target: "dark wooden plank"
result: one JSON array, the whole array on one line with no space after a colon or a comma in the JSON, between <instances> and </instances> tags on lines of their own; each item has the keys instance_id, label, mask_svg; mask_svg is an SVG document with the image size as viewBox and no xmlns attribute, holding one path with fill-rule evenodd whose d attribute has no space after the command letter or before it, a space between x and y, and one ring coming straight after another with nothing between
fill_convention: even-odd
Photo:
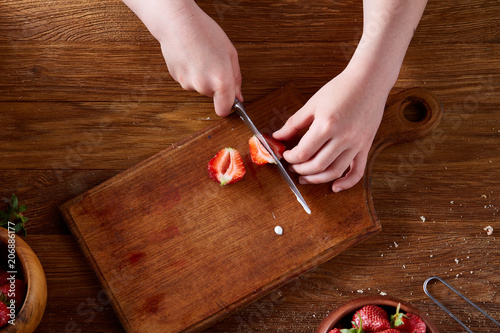
<instances>
[{"instance_id":1,"label":"dark wooden plank","mask_svg":"<svg viewBox=\"0 0 500 333\"><path fill-rule=\"evenodd\" d=\"M48 295L46 308L43 319L36 331L41 332L123 332L121 326L110 305L109 299L98 283L95 274L88 265L71 235L38 235L30 234L25 239L30 246L37 255L44 269L47 280Z\"/></svg>"},{"instance_id":2,"label":"dark wooden plank","mask_svg":"<svg viewBox=\"0 0 500 333\"><path fill-rule=\"evenodd\" d=\"M29 219L27 226L28 235L68 235L70 232L62 218L58 210L58 206L76 196L114 176L122 170L35 170L17 169L19 170L2 170L0 173L0 209L6 209L7 205L4 201L9 199L12 193L16 193L21 203L26 204L28 208L25 214Z\"/></svg>"},{"instance_id":3,"label":"dark wooden plank","mask_svg":"<svg viewBox=\"0 0 500 333\"><path fill-rule=\"evenodd\" d=\"M210 125L219 118L213 111L213 106L209 103L194 104L182 103L60 103L40 102L12 103L0 103L0 118L4 128L0 135L0 155L3 159L0 169L29 169L52 170L65 179L65 173L71 170L106 169L114 170L128 168L170 146L187 136ZM500 121L497 111L500 103L487 87L483 89L484 94L470 95L463 95L462 102L451 92L436 93L443 101L445 113L444 118L435 139L422 141L419 146L415 144L406 146L409 152L401 157L403 166L422 159L452 168L452 164L460 165L470 160L479 159L496 158L493 154L498 152L498 140ZM401 148L393 147L394 157L401 153ZM447 160L428 159L429 155L439 156ZM400 178L394 173L393 181L400 183ZM471 91L482 88L480 84L471 87ZM411 170L402 170L403 175L413 170L410 164ZM385 160L379 160L377 165L385 164ZM468 136L464 136L464 131L472 132ZM409 156L414 149L417 156Z\"/></svg>"},{"instance_id":4,"label":"dark wooden plank","mask_svg":"<svg viewBox=\"0 0 500 333\"><path fill-rule=\"evenodd\" d=\"M48 44L18 44L14 47L9 44L0 44L0 63L5 74L0 77L1 101L68 101L181 102L201 103L211 101L208 97L200 96L194 92L185 92L168 74L158 46L138 44L131 45L117 44L55 42ZM272 43L254 44L242 43L235 46L239 49L240 63L243 79L243 93L246 101L251 102L282 86L287 82L292 82L308 97L345 68L356 44L324 43ZM495 69L500 67L500 44L465 44L441 45L412 43L408 52L397 83L397 87L406 88L414 86L422 86L442 94L470 94L482 87L489 87L489 100L495 97L491 89L497 89L500 81L499 74ZM477 61L483 58L488 61Z\"/></svg>"},{"instance_id":5,"label":"dark wooden plank","mask_svg":"<svg viewBox=\"0 0 500 333\"><path fill-rule=\"evenodd\" d=\"M1 142L0 153L4 160L0 169L47 169L57 170L92 169L124 169L130 167L179 141L189 135L207 126L219 117L213 111L213 105L209 103L190 104L114 102L106 103L52 103L48 102L36 103L10 103L0 103L0 117L3 127L0 137Z\"/></svg>"},{"instance_id":6,"label":"dark wooden plank","mask_svg":"<svg viewBox=\"0 0 500 333\"><path fill-rule=\"evenodd\" d=\"M284 41L353 42L359 39L362 27L362 1L355 0L334 2L325 0L304 3L290 0L278 1L207 0L197 2L206 12L218 22L232 40L240 42ZM54 1L49 3L38 0L10 1L2 1L0 8L0 41L29 41L36 40L51 41L68 40L80 42L85 41L98 41L127 43L139 41L153 42L153 38L133 13L119 0L102 2ZM450 3L429 1L415 37L415 41L432 43L481 42L494 43L499 41L497 19L500 15L500 11L494 1L463 0Z\"/></svg>"}]
</instances>

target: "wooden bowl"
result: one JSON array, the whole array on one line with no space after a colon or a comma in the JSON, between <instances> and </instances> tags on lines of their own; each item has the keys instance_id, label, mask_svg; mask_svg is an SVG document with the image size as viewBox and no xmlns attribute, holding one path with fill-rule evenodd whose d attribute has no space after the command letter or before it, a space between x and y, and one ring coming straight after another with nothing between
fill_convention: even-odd
<instances>
[{"instance_id":1,"label":"wooden bowl","mask_svg":"<svg viewBox=\"0 0 500 333\"><path fill-rule=\"evenodd\" d=\"M321 323L315 332L318 333L327 333L338 325L341 324L345 325L345 328L350 328L352 318L355 312L362 307L370 304L377 305L385 309L389 315L395 313L398 303L401 303L400 307L402 311L415 314L421 317L427 326L427 333L439 333L437 328L429 319L425 314L411 304L395 298L387 296L372 295L355 299L344 304L329 313L329 314Z\"/></svg>"},{"instance_id":2,"label":"wooden bowl","mask_svg":"<svg viewBox=\"0 0 500 333\"><path fill-rule=\"evenodd\" d=\"M0 330L1 333L19 332L28 333L34 332L41 320L46 306L47 298L47 291L46 278L40 262L34 252L22 238L21 236L16 235L15 239L16 261L18 276L20 272L26 284L26 294L24 302L17 314L15 320L15 325L8 324ZM0 227L0 242L2 257L6 253L9 236L7 229Z\"/></svg>"}]
</instances>

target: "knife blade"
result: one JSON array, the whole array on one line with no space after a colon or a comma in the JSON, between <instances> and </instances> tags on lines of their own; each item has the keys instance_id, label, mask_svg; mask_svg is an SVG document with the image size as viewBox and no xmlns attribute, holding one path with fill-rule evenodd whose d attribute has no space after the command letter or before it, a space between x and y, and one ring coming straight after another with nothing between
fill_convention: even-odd
<instances>
[{"instance_id":1,"label":"knife blade","mask_svg":"<svg viewBox=\"0 0 500 333\"><path fill-rule=\"evenodd\" d=\"M311 211L303 197L298 189L275 154L268 144L264 137L253 123L245 111L242 103L237 99L235 99L234 108L236 112L249 128L250 130L257 138L274 159L279 172L283 179L285 180L289 187L296 196L297 200L308 214L311 214Z\"/></svg>"}]
</instances>

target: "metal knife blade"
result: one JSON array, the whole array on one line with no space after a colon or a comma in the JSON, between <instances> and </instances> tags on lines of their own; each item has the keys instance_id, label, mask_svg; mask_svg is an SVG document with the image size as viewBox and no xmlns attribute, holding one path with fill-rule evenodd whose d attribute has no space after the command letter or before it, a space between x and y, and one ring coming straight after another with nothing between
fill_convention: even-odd
<instances>
[{"instance_id":1,"label":"metal knife blade","mask_svg":"<svg viewBox=\"0 0 500 333\"><path fill-rule=\"evenodd\" d=\"M256 136L261 143L271 155L275 161L279 172L286 182L292 191L296 196L298 201L302 206L307 213L311 215L311 211L298 189L275 154L273 150L272 150L263 136L253 123L246 113L242 104L238 99L235 99L234 108L236 112L249 128L252 133Z\"/></svg>"}]
</instances>

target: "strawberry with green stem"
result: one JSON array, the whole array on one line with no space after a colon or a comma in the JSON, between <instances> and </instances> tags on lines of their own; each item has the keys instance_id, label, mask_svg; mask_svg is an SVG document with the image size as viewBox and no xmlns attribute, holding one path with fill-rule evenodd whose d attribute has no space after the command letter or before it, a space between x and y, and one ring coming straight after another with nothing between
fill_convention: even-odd
<instances>
[{"instance_id":1,"label":"strawberry with green stem","mask_svg":"<svg viewBox=\"0 0 500 333\"><path fill-rule=\"evenodd\" d=\"M365 305L355 313L353 317L353 321L358 327L361 326L364 332L368 333L381 331L386 330L391 328L388 316L385 310L378 306L374 305Z\"/></svg>"},{"instance_id":2,"label":"strawberry with green stem","mask_svg":"<svg viewBox=\"0 0 500 333\"><path fill-rule=\"evenodd\" d=\"M413 333L426 333L426 326L424 321L417 315L410 313L403 314L400 310L400 302L396 309L396 313L393 315L391 315L391 327L396 329L400 332Z\"/></svg>"},{"instance_id":3,"label":"strawberry with green stem","mask_svg":"<svg viewBox=\"0 0 500 333\"><path fill-rule=\"evenodd\" d=\"M358 326L353 320L352 322L353 328L347 329L343 329L335 328L328 333L364 333L364 331L362 328L362 318L358 315L360 324Z\"/></svg>"},{"instance_id":4,"label":"strawberry with green stem","mask_svg":"<svg viewBox=\"0 0 500 333\"><path fill-rule=\"evenodd\" d=\"M396 328L401 331L401 330L405 330L405 331L409 329L409 320L406 314L400 312L400 308L401 304L399 303L398 303L395 314L391 315L390 320L391 318L391 326L392 328Z\"/></svg>"}]
</instances>

